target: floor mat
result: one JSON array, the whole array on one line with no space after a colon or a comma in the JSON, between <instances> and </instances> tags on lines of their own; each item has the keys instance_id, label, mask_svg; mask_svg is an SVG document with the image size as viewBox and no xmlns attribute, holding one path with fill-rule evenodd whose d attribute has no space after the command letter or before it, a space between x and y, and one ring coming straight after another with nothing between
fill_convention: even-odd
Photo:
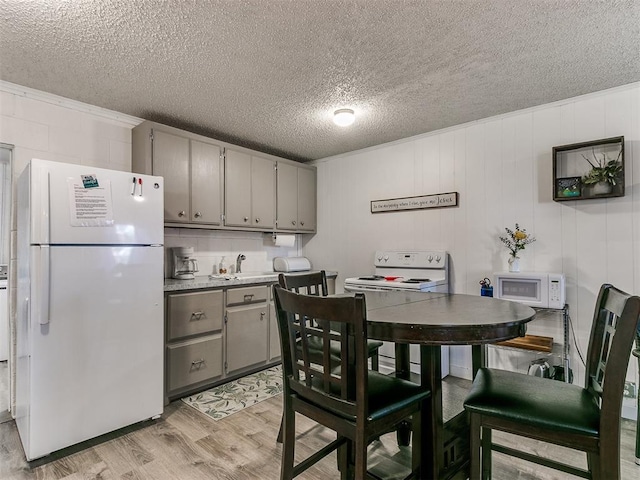
<instances>
[{"instance_id":1,"label":"floor mat","mask_svg":"<svg viewBox=\"0 0 640 480\"><path fill-rule=\"evenodd\" d=\"M282 393L282 367L278 365L273 367L187 397L182 398L183 402L205 414L215 420L219 420L227 416L279 394Z\"/></svg>"}]
</instances>

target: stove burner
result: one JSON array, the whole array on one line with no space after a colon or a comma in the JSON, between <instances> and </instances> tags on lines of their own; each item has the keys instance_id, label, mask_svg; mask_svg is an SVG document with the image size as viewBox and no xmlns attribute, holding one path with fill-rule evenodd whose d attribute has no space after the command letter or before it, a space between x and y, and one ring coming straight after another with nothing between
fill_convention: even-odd
<instances>
[{"instance_id":1,"label":"stove burner","mask_svg":"<svg viewBox=\"0 0 640 480\"><path fill-rule=\"evenodd\" d=\"M411 284L420 283L431 282L431 280L427 278L422 279L420 278L411 278L403 281L402 283L413 283Z\"/></svg>"},{"instance_id":2,"label":"stove burner","mask_svg":"<svg viewBox=\"0 0 640 480\"><path fill-rule=\"evenodd\" d=\"M385 278L384 276L378 275L374 275L370 276L358 277L359 280L381 280Z\"/></svg>"}]
</instances>

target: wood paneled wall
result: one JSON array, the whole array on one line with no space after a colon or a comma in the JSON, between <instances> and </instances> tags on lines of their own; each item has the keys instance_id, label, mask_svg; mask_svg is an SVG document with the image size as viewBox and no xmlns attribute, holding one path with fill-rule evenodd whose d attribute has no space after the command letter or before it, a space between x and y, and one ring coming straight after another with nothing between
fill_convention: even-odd
<instances>
[{"instance_id":1,"label":"wood paneled wall","mask_svg":"<svg viewBox=\"0 0 640 480\"><path fill-rule=\"evenodd\" d=\"M596 296L600 285L607 281L629 292L640 294L640 82L625 86L470 123L376 147L315 161L318 168L318 234L304 239L303 252L317 265L340 272L336 287L341 288L344 278L373 271L373 255L376 249L446 249L451 255L451 288L454 293L479 294L479 280L507 267L507 252L498 239L504 228L518 222L538 239L522 252L521 270L563 272L567 278L567 299L578 342L585 356ZM552 146L618 136L625 136L626 192L625 197L556 203L552 201ZM459 207L402 212L370 214L370 200L430 194L459 191ZM572 344L572 362L577 383L583 383L584 370ZM562 338L557 322L547 322L540 333ZM627 377L635 382L637 368L633 361Z\"/></svg>"}]
</instances>

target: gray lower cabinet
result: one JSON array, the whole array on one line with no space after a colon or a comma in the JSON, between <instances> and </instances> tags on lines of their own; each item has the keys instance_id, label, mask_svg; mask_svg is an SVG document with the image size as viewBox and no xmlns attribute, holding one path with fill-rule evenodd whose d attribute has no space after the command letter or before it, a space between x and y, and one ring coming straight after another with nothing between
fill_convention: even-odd
<instances>
[{"instance_id":1,"label":"gray lower cabinet","mask_svg":"<svg viewBox=\"0 0 640 480\"><path fill-rule=\"evenodd\" d=\"M168 386L169 393L189 386L194 385L220 377L223 373L222 338L221 334L202 337L193 340L167 346Z\"/></svg>"},{"instance_id":2,"label":"gray lower cabinet","mask_svg":"<svg viewBox=\"0 0 640 480\"><path fill-rule=\"evenodd\" d=\"M170 293L166 294L166 314L165 403L278 363L280 356L280 349L275 314L271 315L270 286L262 284L242 287Z\"/></svg>"},{"instance_id":3,"label":"gray lower cabinet","mask_svg":"<svg viewBox=\"0 0 640 480\"><path fill-rule=\"evenodd\" d=\"M181 294L173 294L168 296L167 301L168 320L167 325L167 337L169 341L210 332L221 331L223 324L223 290Z\"/></svg>"},{"instance_id":4,"label":"gray lower cabinet","mask_svg":"<svg viewBox=\"0 0 640 480\"><path fill-rule=\"evenodd\" d=\"M263 286L227 289L227 307L225 315L226 331L226 373L232 373L259 364L265 364L268 359L268 349L269 313L267 301L268 297L268 286Z\"/></svg>"},{"instance_id":5,"label":"gray lower cabinet","mask_svg":"<svg viewBox=\"0 0 640 480\"><path fill-rule=\"evenodd\" d=\"M269 304L270 319L269 324L269 359L273 361L280 359L281 355L281 345L279 333L277 323L277 319L274 304L272 300Z\"/></svg>"},{"instance_id":6,"label":"gray lower cabinet","mask_svg":"<svg viewBox=\"0 0 640 480\"><path fill-rule=\"evenodd\" d=\"M166 298L166 338L165 401L179 396L190 389L221 379L224 373L223 368L223 324L224 294L223 290L209 290L209 291L169 294Z\"/></svg>"}]
</instances>

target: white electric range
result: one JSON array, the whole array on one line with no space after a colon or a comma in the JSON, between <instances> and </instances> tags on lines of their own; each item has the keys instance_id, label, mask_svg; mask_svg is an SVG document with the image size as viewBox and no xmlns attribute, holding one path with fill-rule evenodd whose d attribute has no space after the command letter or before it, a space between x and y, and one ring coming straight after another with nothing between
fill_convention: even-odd
<instances>
[{"instance_id":1,"label":"white electric range","mask_svg":"<svg viewBox=\"0 0 640 480\"><path fill-rule=\"evenodd\" d=\"M365 275L357 277L347 278L344 283L345 290L350 291L385 290L398 290L448 293L449 289L448 282L448 253L443 251L376 251L374 261L375 270L373 275Z\"/></svg>"},{"instance_id":2,"label":"white electric range","mask_svg":"<svg viewBox=\"0 0 640 480\"><path fill-rule=\"evenodd\" d=\"M366 275L344 279L344 290L351 292L362 292L384 290L388 290L449 293L448 256L447 251L415 251L376 251L374 259L375 272L371 275ZM394 369L395 363L395 345L390 342L385 342L380 350L380 362L381 368ZM420 372L420 362L419 345L410 345L410 351L411 371L416 373ZM442 378L449 374L449 347L442 346Z\"/></svg>"}]
</instances>

